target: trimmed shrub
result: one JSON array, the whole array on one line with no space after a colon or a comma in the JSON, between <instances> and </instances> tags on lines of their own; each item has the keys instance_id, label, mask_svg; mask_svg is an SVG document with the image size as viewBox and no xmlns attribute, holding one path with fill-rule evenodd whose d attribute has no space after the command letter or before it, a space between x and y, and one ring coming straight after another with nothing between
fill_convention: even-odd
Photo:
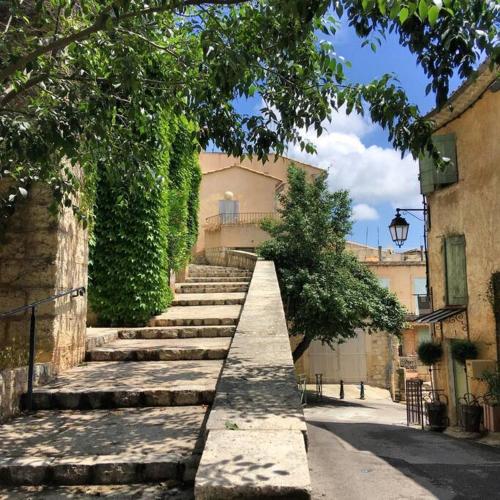
<instances>
[{"instance_id":1,"label":"trimmed shrub","mask_svg":"<svg viewBox=\"0 0 500 500\"><path fill-rule=\"evenodd\" d=\"M454 341L451 345L451 351L452 357L460 363L464 365L467 359L476 359L478 355L478 349L475 343L468 340L463 339Z\"/></svg>"},{"instance_id":2,"label":"trimmed shrub","mask_svg":"<svg viewBox=\"0 0 500 500\"><path fill-rule=\"evenodd\" d=\"M419 360L426 366L430 366L434 364L441 359L443 354L443 350L442 346L443 345L429 341L427 342L422 342L419 346L417 352Z\"/></svg>"}]
</instances>

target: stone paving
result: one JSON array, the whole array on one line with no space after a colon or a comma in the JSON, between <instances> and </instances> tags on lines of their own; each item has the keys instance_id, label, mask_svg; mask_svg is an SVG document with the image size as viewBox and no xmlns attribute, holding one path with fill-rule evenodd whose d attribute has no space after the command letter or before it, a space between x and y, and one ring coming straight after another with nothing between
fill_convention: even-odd
<instances>
[{"instance_id":1,"label":"stone paving","mask_svg":"<svg viewBox=\"0 0 500 500\"><path fill-rule=\"evenodd\" d=\"M64 372L54 382L34 389L34 404L36 413L19 417L0 428L0 484L10 485L10 489L0 490L0 498L84 498L96 496L111 498L192 498L192 491L171 486L193 481L199 460L200 444L209 406L214 399L216 385L237 324L251 274L242 270L193 265L190 270L195 281L176 285L175 306L153 319L148 327L130 328L88 329L87 362ZM155 483L137 488L136 483Z\"/></svg>"}]
</instances>

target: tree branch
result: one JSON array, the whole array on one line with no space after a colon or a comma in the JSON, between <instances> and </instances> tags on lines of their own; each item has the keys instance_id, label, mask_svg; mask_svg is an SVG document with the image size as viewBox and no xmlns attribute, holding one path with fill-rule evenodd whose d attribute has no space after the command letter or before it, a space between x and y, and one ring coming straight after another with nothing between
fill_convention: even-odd
<instances>
[{"instance_id":1,"label":"tree branch","mask_svg":"<svg viewBox=\"0 0 500 500\"><path fill-rule=\"evenodd\" d=\"M85 40L91 35L104 29L108 20L111 16L111 11L113 3L103 10L92 25L80 31L41 46L17 60L0 71L0 82L3 82L12 76L15 72L23 69L31 62L44 54L62 49L75 42ZM121 21L137 17L173 10L180 7L199 6L203 4L220 5L235 5L249 2L250 0L186 0L183 2L178 2L160 7L154 7L128 13L114 19L114 23L118 25Z\"/></svg>"},{"instance_id":2,"label":"tree branch","mask_svg":"<svg viewBox=\"0 0 500 500\"><path fill-rule=\"evenodd\" d=\"M300 359L305 352L309 346L312 340L309 336L304 336L300 343L298 344L293 352L293 361L296 362Z\"/></svg>"}]
</instances>

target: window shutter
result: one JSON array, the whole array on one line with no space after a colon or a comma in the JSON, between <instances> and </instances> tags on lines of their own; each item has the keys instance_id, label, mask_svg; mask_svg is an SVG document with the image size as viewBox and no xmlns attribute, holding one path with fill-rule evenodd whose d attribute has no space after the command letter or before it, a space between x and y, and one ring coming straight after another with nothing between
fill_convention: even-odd
<instances>
[{"instance_id":1,"label":"window shutter","mask_svg":"<svg viewBox=\"0 0 500 500\"><path fill-rule=\"evenodd\" d=\"M465 246L465 237L461 235L446 237L445 242L446 285L447 305L466 305L468 300L467 287L466 265Z\"/></svg>"},{"instance_id":2,"label":"window shutter","mask_svg":"<svg viewBox=\"0 0 500 500\"><path fill-rule=\"evenodd\" d=\"M422 156L419 161L419 176L420 180L421 194L426 195L434 191L435 187L434 180L434 174L436 169L432 160L429 156Z\"/></svg>"},{"instance_id":3,"label":"window shutter","mask_svg":"<svg viewBox=\"0 0 500 500\"><path fill-rule=\"evenodd\" d=\"M442 135L433 136L433 142L436 147L444 159L449 159L450 161L445 170L436 169L436 175L435 180L437 185L445 185L454 183L458 181L457 157L456 150L456 138L455 134L448 134Z\"/></svg>"}]
</instances>

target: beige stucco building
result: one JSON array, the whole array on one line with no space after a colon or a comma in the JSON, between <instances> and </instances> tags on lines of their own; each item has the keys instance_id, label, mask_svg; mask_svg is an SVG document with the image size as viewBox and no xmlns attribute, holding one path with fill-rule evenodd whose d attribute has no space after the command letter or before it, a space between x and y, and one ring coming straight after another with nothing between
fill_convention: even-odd
<instances>
[{"instance_id":1,"label":"beige stucco building","mask_svg":"<svg viewBox=\"0 0 500 500\"><path fill-rule=\"evenodd\" d=\"M443 344L445 354L435 373L437 387L444 391L449 401L449 415L452 425L457 419L457 403L468 390L476 396L484 395L485 387L475 376L480 363L474 362L470 367L467 381L464 368L451 358L451 346L456 339L466 338L476 343L479 349L479 358L490 361L488 365L493 368L499 359L500 317L500 94L500 80L483 64L476 79L470 80L457 91L443 108L430 114L435 126L434 142L444 155L452 160L445 172L438 171L425 159L421 161L420 172L422 193L426 195L429 211L429 256L431 301L436 314L432 320L434 339Z\"/></svg>"},{"instance_id":2,"label":"beige stucco building","mask_svg":"<svg viewBox=\"0 0 500 500\"><path fill-rule=\"evenodd\" d=\"M206 249L227 248L253 250L269 236L260 227L260 223L264 217L275 217L277 205L277 194L286 188L287 170L292 163L304 169L310 179L323 171L319 168L291 160L286 157L271 155L266 163L253 158L240 159L221 153L201 152L200 163L203 175L200 190L199 235L194 251L197 256L203 255Z\"/></svg>"}]
</instances>

